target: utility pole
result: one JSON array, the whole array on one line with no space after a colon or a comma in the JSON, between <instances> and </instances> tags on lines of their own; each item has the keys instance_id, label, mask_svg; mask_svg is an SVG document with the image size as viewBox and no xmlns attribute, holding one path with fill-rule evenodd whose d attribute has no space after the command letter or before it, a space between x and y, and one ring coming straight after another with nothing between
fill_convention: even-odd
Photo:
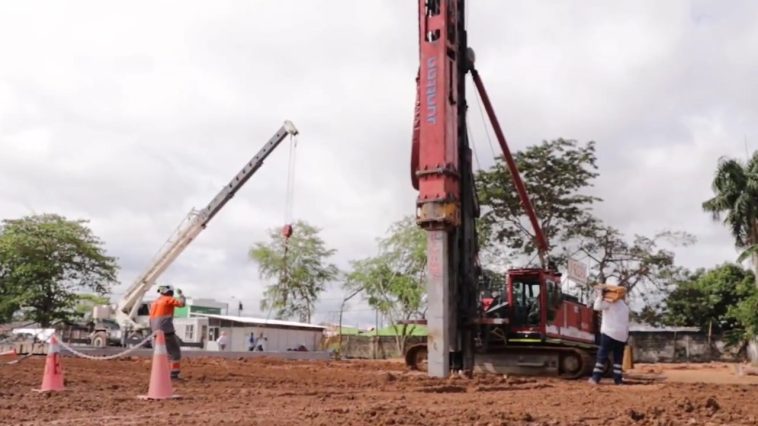
<instances>
[{"instance_id":1,"label":"utility pole","mask_svg":"<svg viewBox=\"0 0 758 426\"><path fill-rule=\"evenodd\" d=\"M338 352L338 356L342 357L341 356L342 352L342 336L343 338L342 328L343 312L347 301L348 301L362 291L362 289L358 289L343 299L340 309L339 314L339 329Z\"/></svg>"},{"instance_id":2,"label":"utility pole","mask_svg":"<svg viewBox=\"0 0 758 426\"><path fill-rule=\"evenodd\" d=\"M378 309L375 309L375 323L373 347L373 359L377 359L378 349L378 345L379 333L378 335L379 329L379 314Z\"/></svg>"}]
</instances>

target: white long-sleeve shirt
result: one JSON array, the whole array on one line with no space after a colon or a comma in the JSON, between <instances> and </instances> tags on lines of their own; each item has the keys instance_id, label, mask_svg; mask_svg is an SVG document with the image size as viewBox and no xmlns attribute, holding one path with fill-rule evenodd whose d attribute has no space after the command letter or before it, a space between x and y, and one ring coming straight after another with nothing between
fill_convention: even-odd
<instances>
[{"instance_id":1,"label":"white long-sleeve shirt","mask_svg":"<svg viewBox=\"0 0 758 426\"><path fill-rule=\"evenodd\" d=\"M627 342L629 334L629 308L623 300L612 303L605 301L601 295L595 298L594 310L598 311L602 311L601 333L606 335L617 341L623 342Z\"/></svg>"},{"instance_id":2,"label":"white long-sleeve shirt","mask_svg":"<svg viewBox=\"0 0 758 426\"><path fill-rule=\"evenodd\" d=\"M225 335L221 335L216 341L217 344L220 345L227 345L229 340L227 336Z\"/></svg>"}]
</instances>

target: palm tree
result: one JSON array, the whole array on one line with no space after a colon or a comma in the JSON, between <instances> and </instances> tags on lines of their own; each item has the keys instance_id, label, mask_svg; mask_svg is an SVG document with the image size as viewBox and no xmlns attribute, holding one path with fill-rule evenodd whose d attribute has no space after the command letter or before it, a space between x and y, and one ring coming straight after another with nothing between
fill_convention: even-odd
<instances>
[{"instance_id":1,"label":"palm tree","mask_svg":"<svg viewBox=\"0 0 758 426\"><path fill-rule=\"evenodd\" d=\"M743 251L739 260L744 260L749 257L756 274L756 285L758 286L758 234L758 150L744 165L737 160L722 157L719 162L712 186L715 196L701 204L704 210L713 214L713 219L719 221L725 212L723 221L730 229L735 241L736 246Z\"/></svg>"},{"instance_id":2,"label":"palm tree","mask_svg":"<svg viewBox=\"0 0 758 426\"><path fill-rule=\"evenodd\" d=\"M755 258L758 254L758 244L754 244L742 252L738 259L738 262L742 262L748 259L749 258Z\"/></svg>"},{"instance_id":3,"label":"palm tree","mask_svg":"<svg viewBox=\"0 0 758 426\"><path fill-rule=\"evenodd\" d=\"M743 261L749 257L755 272L756 286L758 286L758 245L758 152L757 150L745 165L734 159L720 158L712 186L715 196L703 203L703 210L712 213L714 220L720 220L722 213L726 213L723 221L730 229L735 240L735 244L742 252L738 260ZM752 341L748 342L748 352L753 363L758 365L758 336L754 336Z\"/></svg>"}]
</instances>

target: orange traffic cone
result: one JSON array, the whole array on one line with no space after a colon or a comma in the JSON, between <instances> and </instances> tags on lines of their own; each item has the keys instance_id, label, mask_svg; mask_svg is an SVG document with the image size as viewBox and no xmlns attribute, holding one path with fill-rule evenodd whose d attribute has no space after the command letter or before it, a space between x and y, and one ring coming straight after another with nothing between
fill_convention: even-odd
<instances>
[{"instance_id":1,"label":"orange traffic cone","mask_svg":"<svg viewBox=\"0 0 758 426\"><path fill-rule=\"evenodd\" d=\"M149 388L147 395L138 396L139 399L148 400L157 400L177 398L180 397L173 394L172 386L171 382L169 361L167 353L164 333L161 331L157 331L154 343L154 354L152 364Z\"/></svg>"},{"instance_id":2,"label":"orange traffic cone","mask_svg":"<svg viewBox=\"0 0 758 426\"><path fill-rule=\"evenodd\" d=\"M34 389L38 392L57 391L64 391L64 380L62 367L60 361L60 350L57 338L55 334L53 334L50 339L47 354L42 384L41 389Z\"/></svg>"}]
</instances>

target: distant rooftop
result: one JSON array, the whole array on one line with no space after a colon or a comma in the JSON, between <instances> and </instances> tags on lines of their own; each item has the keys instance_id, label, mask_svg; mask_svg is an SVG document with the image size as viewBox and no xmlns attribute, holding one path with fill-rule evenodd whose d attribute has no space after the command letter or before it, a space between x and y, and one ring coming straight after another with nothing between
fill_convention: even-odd
<instances>
[{"instance_id":1,"label":"distant rooftop","mask_svg":"<svg viewBox=\"0 0 758 426\"><path fill-rule=\"evenodd\" d=\"M286 321L273 319L269 319L235 316L200 313L194 313L193 311L192 316L199 316L218 319L227 321L260 326L282 327L299 328L306 328L322 330L327 328L324 326L292 321Z\"/></svg>"},{"instance_id":2,"label":"distant rooftop","mask_svg":"<svg viewBox=\"0 0 758 426\"><path fill-rule=\"evenodd\" d=\"M390 325L378 330L371 330L359 333L362 335L371 336L379 335L377 336L398 336L404 333L408 336L428 336L428 331L426 325L411 324L406 326L400 325Z\"/></svg>"}]
</instances>

